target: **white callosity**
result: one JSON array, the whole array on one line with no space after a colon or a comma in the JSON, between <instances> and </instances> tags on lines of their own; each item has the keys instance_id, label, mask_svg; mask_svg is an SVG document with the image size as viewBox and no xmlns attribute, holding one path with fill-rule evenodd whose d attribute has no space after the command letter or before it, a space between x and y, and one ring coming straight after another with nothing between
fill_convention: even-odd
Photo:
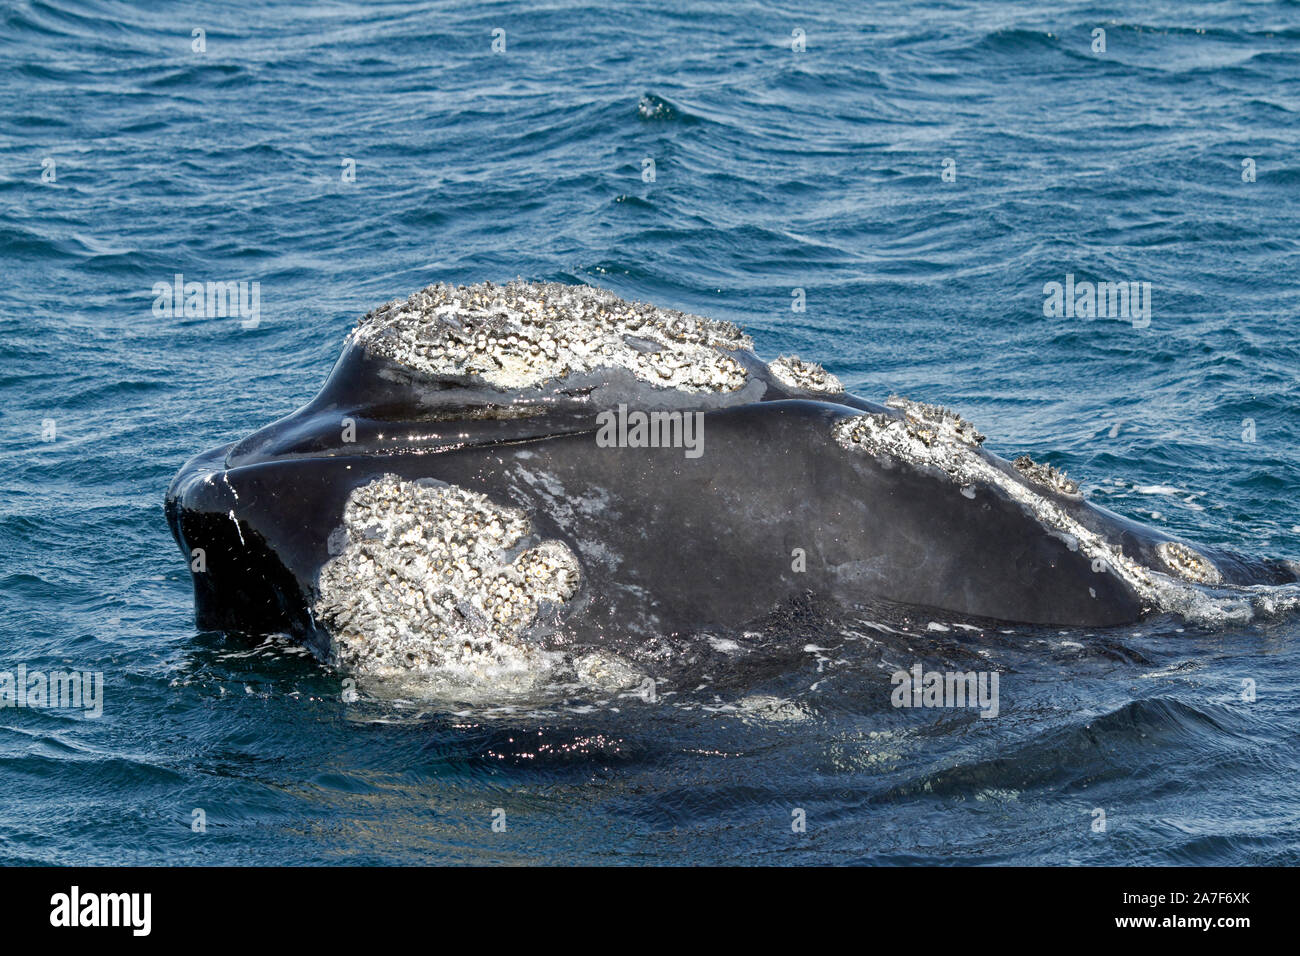
<instances>
[{"instance_id":1,"label":"white callosity","mask_svg":"<svg viewBox=\"0 0 1300 956\"><path fill-rule=\"evenodd\" d=\"M1161 559L1169 570L1185 580L1195 583L1206 584L1218 584L1222 582L1222 576L1218 569L1207 559L1189 547L1179 542L1169 541L1160 543L1156 549Z\"/></svg>"},{"instance_id":2,"label":"white callosity","mask_svg":"<svg viewBox=\"0 0 1300 956\"><path fill-rule=\"evenodd\" d=\"M838 394L844 391L842 384L836 376L828 372L818 363L801 360L796 356L781 356L769 364L769 370L776 379L787 387L808 391L832 394Z\"/></svg>"},{"instance_id":3,"label":"white callosity","mask_svg":"<svg viewBox=\"0 0 1300 956\"><path fill-rule=\"evenodd\" d=\"M886 400L886 405L902 412L908 421L912 423L917 435L927 442L943 439L953 440L967 445L978 446L984 442L985 436L954 412L941 406L917 402L895 395Z\"/></svg>"},{"instance_id":4,"label":"white callosity","mask_svg":"<svg viewBox=\"0 0 1300 956\"><path fill-rule=\"evenodd\" d=\"M984 436L958 415L940 406L925 404L894 396L887 400L888 406L903 413L899 416L884 414L869 414L840 420L835 427L835 439L845 448L859 448L922 465L938 468L959 479L962 469L970 467L964 457L984 441Z\"/></svg>"},{"instance_id":5,"label":"white callosity","mask_svg":"<svg viewBox=\"0 0 1300 956\"><path fill-rule=\"evenodd\" d=\"M1233 612L1229 606L1197 605L1185 587L1141 565L1072 516L1066 508L1039 489L1045 486L1059 492L1075 486L1053 470L1054 479L1034 472L1032 482L1018 480L988 459L979 448L984 437L956 414L936 406L891 397L888 403L902 415L868 414L841 419L832 427L835 440L844 448L906 462L914 466L941 471L963 490L978 485L997 488L1032 514L1043 527L1092 560L1094 571L1113 573L1130 586L1149 606L1212 617ZM1166 543L1157 548L1166 566L1181 578L1198 583L1218 583L1220 574L1208 560L1181 543Z\"/></svg>"},{"instance_id":6,"label":"white callosity","mask_svg":"<svg viewBox=\"0 0 1300 956\"><path fill-rule=\"evenodd\" d=\"M1021 455L1013 461L1013 466L1029 480L1062 494L1069 495L1079 495L1079 485L1053 466L1047 463L1036 463L1029 455Z\"/></svg>"},{"instance_id":7,"label":"white callosity","mask_svg":"<svg viewBox=\"0 0 1300 956\"><path fill-rule=\"evenodd\" d=\"M354 332L355 339L367 349L433 377L477 378L503 391L533 388L576 374L611 368L623 368L650 385L690 392L735 392L747 381L745 366L727 352L752 349L752 340L733 324L623 300L607 291L590 287L516 281L502 286L486 283L469 286L437 284L368 313Z\"/></svg>"},{"instance_id":8,"label":"white callosity","mask_svg":"<svg viewBox=\"0 0 1300 956\"><path fill-rule=\"evenodd\" d=\"M353 491L345 505L338 552L321 570L315 614L333 635L333 655L337 664L362 672L378 673L434 669L459 669L473 675L511 667L527 667L530 650L519 639L536 620L542 603L561 604L576 594L580 575L577 559L561 541L549 540L524 549L533 529L523 511L498 505L480 493L423 480L409 481L388 474Z\"/></svg>"}]
</instances>

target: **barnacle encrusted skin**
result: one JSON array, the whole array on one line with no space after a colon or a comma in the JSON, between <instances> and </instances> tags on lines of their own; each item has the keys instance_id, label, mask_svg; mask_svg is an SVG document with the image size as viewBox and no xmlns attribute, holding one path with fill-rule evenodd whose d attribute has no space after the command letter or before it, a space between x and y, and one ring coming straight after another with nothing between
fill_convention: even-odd
<instances>
[{"instance_id":1,"label":"barnacle encrusted skin","mask_svg":"<svg viewBox=\"0 0 1300 956\"><path fill-rule=\"evenodd\" d=\"M1222 582L1222 576L1218 569L1206 558L1191 548L1179 542L1167 541L1157 545L1156 550L1168 570L1187 581L1200 584L1218 584Z\"/></svg>"},{"instance_id":2,"label":"barnacle encrusted skin","mask_svg":"<svg viewBox=\"0 0 1300 956\"><path fill-rule=\"evenodd\" d=\"M833 427L834 439L844 448L872 453L942 470L955 479L960 477L962 460L954 443L940 441L936 432L911 419L885 414L865 414L841 419Z\"/></svg>"},{"instance_id":3,"label":"barnacle encrusted skin","mask_svg":"<svg viewBox=\"0 0 1300 956\"><path fill-rule=\"evenodd\" d=\"M840 446L853 451L903 461L919 468L939 470L963 490L979 486L997 489L1027 510L1045 529L1061 538L1071 550L1077 550L1089 558L1095 571L1113 573L1130 586L1148 607L1170 607L1186 600L1169 578L1154 573L1079 521L1040 485L1020 480L993 463L978 447L984 438L956 414L941 408L891 397L888 404L904 413L900 417L887 414L867 414L842 418L833 425L832 436ZM1205 568L1181 551L1176 551L1177 568L1162 549L1161 558L1185 581L1190 567L1208 583L1219 572L1203 558Z\"/></svg>"},{"instance_id":4,"label":"barnacle encrusted skin","mask_svg":"<svg viewBox=\"0 0 1300 956\"><path fill-rule=\"evenodd\" d=\"M1049 463L1036 463L1029 455L1022 455L1013 460L1013 466L1029 480L1049 489L1065 495L1077 496L1079 492L1079 485Z\"/></svg>"},{"instance_id":5,"label":"barnacle encrusted skin","mask_svg":"<svg viewBox=\"0 0 1300 956\"><path fill-rule=\"evenodd\" d=\"M808 391L835 394L845 392L842 383L836 376L828 372L818 363L802 360L793 355L779 357L768 365L769 370L777 380L787 387Z\"/></svg>"},{"instance_id":6,"label":"barnacle encrusted skin","mask_svg":"<svg viewBox=\"0 0 1300 956\"><path fill-rule=\"evenodd\" d=\"M984 442L985 436L977 431L972 425L955 412L942 406L917 402L895 395L886 400L886 406L902 411L911 429L919 436L929 441L948 438L970 446L978 446Z\"/></svg>"},{"instance_id":7,"label":"barnacle encrusted skin","mask_svg":"<svg viewBox=\"0 0 1300 956\"><path fill-rule=\"evenodd\" d=\"M585 286L515 281L502 286L486 283L468 286L434 284L402 301L393 301L365 315L352 335L368 350L433 377L478 378L496 388L506 390L534 388L574 374L621 367L648 384L692 393L737 391L748 381L745 366L728 352L753 349L753 341L734 324L623 300L608 291Z\"/></svg>"},{"instance_id":8,"label":"barnacle encrusted skin","mask_svg":"<svg viewBox=\"0 0 1300 956\"><path fill-rule=\"evenodd\" d=\"M519 637L537 621L542 604L561 605L575 595L580 581L579 562L564 543L552 539L524 548L534 533L523 511L499 505L480 493L425 480L409 481L388 474L354 490L347 500L334 549L340 551L321 569L315 615L331 632L333 662L350 669L373 673L518 663L527 652Z\"/></svg>"}]
</instances>

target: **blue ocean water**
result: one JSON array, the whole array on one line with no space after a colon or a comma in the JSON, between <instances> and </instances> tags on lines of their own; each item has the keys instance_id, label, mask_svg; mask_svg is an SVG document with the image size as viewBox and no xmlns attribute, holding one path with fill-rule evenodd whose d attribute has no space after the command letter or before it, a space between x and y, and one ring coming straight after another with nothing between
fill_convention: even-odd
<instances>
[{"instance_id":1,"label":"blue ocean water","mask_svg":"<svg viewBox=\"0 0 1300 956\"><path fill-rule=\"evenodd\" d=\"M104 673L103 716L40 708L0 709L0 862L119 863L1300 863L1300 619L1293 610L1212 624L1165 616L1113 631L1003 629L972 635L920 616L901 632L789 622L784 655L714 674L653 704L629 696L488 706L343 695L343 679L279 638L258 645L195 630L188 572L162 518L163 489L190 454L238 438L311 398L359 314L434 281L533 279L599 284L623 295L743 324L765 357L792 351L823 362L859 395L944 402L976 423L999 454L1027 452L1067 470L1099 504L1202 543L1300 558L1300 282L1300 4L968 3L289 4L18 1L0 12L0 428L0 671L70 668ZM1001 670L1001 715L891 709L889 671L912 660ZM153 286L179 273L188 279L260 282L260 322L155 315ZM1066 278L1151 283L1150 321L1045 317L1043 285Z\"/></svg>"}]
</instances>

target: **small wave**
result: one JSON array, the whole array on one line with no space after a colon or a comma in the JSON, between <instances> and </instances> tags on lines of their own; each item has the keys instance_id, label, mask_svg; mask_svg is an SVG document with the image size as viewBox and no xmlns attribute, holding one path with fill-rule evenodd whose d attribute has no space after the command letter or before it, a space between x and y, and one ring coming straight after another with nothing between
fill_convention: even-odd
<instances>
[{"instance_id":1,"label":"small wave","mask_svg":"<svg viewBox=\"0 0 1300 956\"><path fill-rule=\"evenodd\" d=\"M1141 772L1150 754L1176 745L1197 750L1232 749L1248 732L1247 720L1228 706L1195 703L1164 697L1129 701L1102 716L1050 731L1007 753L993 757L972 759L956 766L931 771L888 792L881 799L892 800L902 795L930 794L949 797L963 797L997 791L1025 792L1047 788L1057 791L1079 791Z\"/></svg>"},{"instance_id":2,"label":"small wave","mask_svg":"<svg viewBox=\"0 0 1300 956\"><path fill-rule=\"evenodd\" d=\"M966 55L1004 54L1031 54L1058 50L1061 42L1059 35L1048 31L1013 28L993 31L987 33L963 51Z\"/></svg>"}]
</instances>

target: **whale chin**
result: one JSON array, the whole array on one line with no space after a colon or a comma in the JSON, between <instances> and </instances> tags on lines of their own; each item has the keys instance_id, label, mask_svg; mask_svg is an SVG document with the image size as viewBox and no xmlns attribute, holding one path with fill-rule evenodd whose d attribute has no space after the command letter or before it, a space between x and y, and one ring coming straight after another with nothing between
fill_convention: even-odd
<instances>
[{"instance_id":1,"label":"whale chin","mask_svg":"<svg viewBox=\"0 0 1300 956\"><path fill-rule=\"evenodd\" d=\"M1194 546L1096 507L1060 471L1024 456L1011 462L984 449L984 436L947 409L894 397L882 405L852 396L821 366L790 356L763 363L748 336L733 325L625 301L597 288L520 283L431 287L363 316L321 392L302 409L234 443L198 455L184 465L166 494L167 521L192 570L198 626L235 633L291 632L318 655L350 670L384 672L482 666L527 668L537 655L564 648L742 626L807 595L840 606L886 601L992 621L1094 627L1132 623L1152 612L1183 610L1235 586L1293 582L1297 575L1284 564Z\"/></svg>"}]
</instances>

